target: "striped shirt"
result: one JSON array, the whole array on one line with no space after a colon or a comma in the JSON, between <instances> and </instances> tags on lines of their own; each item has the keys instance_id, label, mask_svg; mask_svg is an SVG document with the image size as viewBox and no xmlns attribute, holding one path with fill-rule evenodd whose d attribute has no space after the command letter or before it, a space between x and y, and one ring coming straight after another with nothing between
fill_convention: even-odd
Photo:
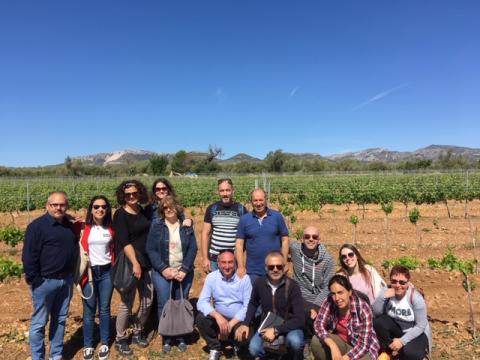
<instances>
[{"instance_id":1,"label":"striped shirt","mask_svg":"<svg viewBox=\"0 0 480 360\"><path fill-rule=\"evenodd\" d=\"M213 261L217 257L219 252L224 249L235 249L236 234L239 221L241 216L247 212L246 208L241 204L235 202L228 205L223 204L220 200L207 208L204 218L204 222L211 224L212 228L209 250L209 256Z\"/></svg>"}]
</instances>

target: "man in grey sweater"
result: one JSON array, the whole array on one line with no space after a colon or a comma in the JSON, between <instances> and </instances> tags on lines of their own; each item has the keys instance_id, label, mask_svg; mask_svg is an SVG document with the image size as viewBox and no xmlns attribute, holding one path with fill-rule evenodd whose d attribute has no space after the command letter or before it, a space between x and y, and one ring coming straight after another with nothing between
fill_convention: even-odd
<instances>
[{"instance_id":1,"label":"man in grey sweater","mask_svg":"<svg viewBox=\"0 0 480 360\"><path fill-rule=\"evenodd\" d=\"M328 282L334 274L334 263L333 258L327 251L324 245L320 243L320 236L318 228L314 226L308 226L304 231L302 242L290 240L289 248L293 266L293 278L299 284L304 302L306 324L305 329L306 338L310 338L313 333L313 321L317 314L318 309L329 293Z\"/></svg>"}]
</instances>

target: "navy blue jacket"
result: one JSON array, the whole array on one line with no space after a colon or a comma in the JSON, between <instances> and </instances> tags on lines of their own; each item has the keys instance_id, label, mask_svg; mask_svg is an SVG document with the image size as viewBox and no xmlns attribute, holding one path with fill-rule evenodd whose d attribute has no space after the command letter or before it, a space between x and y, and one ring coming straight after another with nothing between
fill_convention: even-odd
<instances>
[{"instance_id":1,"label":"navy blue jacket","mask_svg":"<svg viewBox=\"0 0 480 360\"><path fill-rule=\"evenodd\" d=\"M156 218L152 222L147 239L146 248L151 264L156 271L160 273L165 269L169 267L169 231L164 219ZM192 226L187 227L181 226L179 230L182 247L183 258L180 270L188 274L189 272L193 271L194 262L197 252L197 246L195 234Z\"/></svg>"}]
</instances>

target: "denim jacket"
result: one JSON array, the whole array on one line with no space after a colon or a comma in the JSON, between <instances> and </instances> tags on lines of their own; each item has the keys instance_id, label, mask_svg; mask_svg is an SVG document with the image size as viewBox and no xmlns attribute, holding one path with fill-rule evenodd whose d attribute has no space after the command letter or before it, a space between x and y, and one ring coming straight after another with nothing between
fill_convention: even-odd
<instances>
[{"instance_id":1,"label":"denim jacket","mask_svg":"<svg viewBox=\"0 0 480 360\"><path fill-rule=\"evenodd\" d=\"M147 239L146 250L152 265L155 270L160 273L165 269L169 267L169 231L164 219L160 218L155 218L152 222ZM180 238L182 246L182 250L183 258L180 270L187 274L193 270L194 262L197 252L197 245L194 230L192 226L180 226Z\"/></svg>"}]
</instances>

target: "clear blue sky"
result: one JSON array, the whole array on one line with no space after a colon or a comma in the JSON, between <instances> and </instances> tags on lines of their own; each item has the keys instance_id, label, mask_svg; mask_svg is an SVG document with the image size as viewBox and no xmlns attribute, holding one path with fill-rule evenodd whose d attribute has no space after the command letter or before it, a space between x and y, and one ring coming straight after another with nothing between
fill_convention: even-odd
<instances>
[{"instance_id":1,"label":"clear blue sky","mask_svg":"<svg viewBox=\"0 0 480 360\"><path fill-rule=\"evenodd\" d=\"M32 166L61 163L67 155L75 156L133 148L161 152L207 150L210 143L222 147L226 158L242 152L262 158L271 150L280 149L289 152L315 152L324 155L376 147L407 151L434 144L480 147L480 2L476 0L324 1L217 0L83 1L16 1L0 2L0 120L2 131L0 146L0 166Z\"/></svg>"}]
</instances>

